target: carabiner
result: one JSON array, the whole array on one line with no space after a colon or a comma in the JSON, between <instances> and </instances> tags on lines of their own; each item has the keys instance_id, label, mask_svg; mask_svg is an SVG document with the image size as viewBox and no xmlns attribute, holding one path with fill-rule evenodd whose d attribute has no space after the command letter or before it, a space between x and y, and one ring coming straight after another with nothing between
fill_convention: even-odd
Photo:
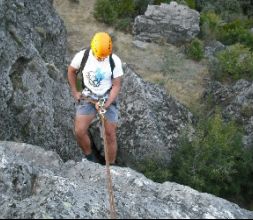
<instances>
[{"instance_id":1,"label":"carabiner","mask_svg":"<svg viewBox=\"0 0 253 220\"><path fill-rule=\"evenodd\" d=\"M102 108L104 107L106 99L105 98L101 98L100 100L99 98L99 107Z\"/></svg>"},{"instance_id":2,"label":"carabiner","mask_svg":"<svg viewBox=\"0 0 253 220\"><path fill-rule=\"evenodd\" d=\"M106 113L106 109L105 108L101 108L99 111L99 114L105 114Z\"/></svg>"}]
</instances>

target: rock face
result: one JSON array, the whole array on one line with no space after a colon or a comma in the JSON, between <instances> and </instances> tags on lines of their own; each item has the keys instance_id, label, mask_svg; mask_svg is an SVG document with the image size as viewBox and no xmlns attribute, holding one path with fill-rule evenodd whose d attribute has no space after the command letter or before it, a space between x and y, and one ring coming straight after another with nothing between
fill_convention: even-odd
<instances>
[{"instance_id":1,"label":"rock face","mask_svg":"<svg viewBox=\"0 0 253 220\"><path fill-rule=\"evenodd\" d=\"M0 140L11 140L25 142L42 146L46 149L55 149L64 159L77 158L81 155L80 150L76 145L73 133L73 121L74 107L64 75L66 72L66 31L62 21L55 12L51 0L35 0L31 1L21 0L2 0L0 3L0 100Z\"/></svg>"},{"instance_id":2,"label":"rock face","mask_svg":"<svg viewBox=\"0 0 253 220\"><path fill-rule=\"evenodd\" d=\"M204 94L204 99L209 96L211 96L213 100L215 105L219 105L222 106L222 113L224 118L228 120L234 119L242 124L244 128L245 134L244 139L244 143L246 147L253 147L253 83L242 79L231 85L224 85L217 81L211 82Z\"/></svg>"},{"instance_id":3,"label":"rock face","mask_svg":"<svg viewBox=\"0 0 253 220\"><path fill-rule=\"evenodd\" d=\"M192 39L198 34L200 30L199 23L199 13L196 11L191 9L187 6L177 4L177 3L172 1L170 4L163 4L163 2L160 6L154 5L149 5L144 15L137 16L134 23L133 32L137 40L145 41L160 42L166 42L176 44L188 42Z\"/></svg>"},{"instance_id":4,"label":"rock face","mask_svg":"<svg viewBox=\"0 0 253 220\"><path fill-rule=\"evenodd\" d=\"M170 161L171 152L176 148L180 131L186 127L186 125L191 124L192 118L192 114L181 104L167 94L165 90L157 85L143 81L132 69L129 65L125 65L124 70L124 75L122 81L122 88L119 96L120 110L120 117L117 136L118 138L118 162L133 168L135 163L148 158L166 162ZM96 146L100 146L99 141L101 136L94 130L98 126L98 122L94 122L92 135L95 142Z\"/></svg>"},{"instance_id":5,"label":"rock face","mask_svg":"<svg viewBox=\"0 0 253 220\"><path fill-rule=\"evenodd\" d=\"M81 162L68 161L64 163L55 152L50 151L46 151L39 147L30 145L11 142L0 142L0 207L1 209L0 218L12 219L16 218L27 219L33 219L52 218L56 219L69 218L69 219L78 218L84 219L89 218L102 219L109 218L109 206L105 172L105 167L101 165L90 162L85 159ZM173 218L178 219L209 219L214 218L219 219L223 218L232 219L248 219L253 218L253 212L242 209L237 205L209 194L198 192L188 187L174 183L168 182L161 184L155 183L129 168L123 168L112 166L111 170L117 218L124 219L155 219L164 218L169 219Z\"/></svg>"}]
</instances>

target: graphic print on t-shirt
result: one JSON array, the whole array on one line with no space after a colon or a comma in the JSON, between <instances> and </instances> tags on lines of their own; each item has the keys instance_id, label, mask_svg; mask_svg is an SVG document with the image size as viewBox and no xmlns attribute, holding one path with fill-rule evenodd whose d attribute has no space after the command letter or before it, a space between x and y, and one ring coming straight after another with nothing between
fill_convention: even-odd
<instances>
[{"instance_id":1,"label":"graphic print on t-shirt","mask_svg":"<svg viewBox=\"0 0 253 220\"><path fill-rule=\"evenodd\" d=\"M95 72L93 71L88 72L87 74L89 81L90 84L94 87L99 87L101 83L101 82L105 77L105 72L103 72L99 67Z\"/></svg>"}]
</instances>

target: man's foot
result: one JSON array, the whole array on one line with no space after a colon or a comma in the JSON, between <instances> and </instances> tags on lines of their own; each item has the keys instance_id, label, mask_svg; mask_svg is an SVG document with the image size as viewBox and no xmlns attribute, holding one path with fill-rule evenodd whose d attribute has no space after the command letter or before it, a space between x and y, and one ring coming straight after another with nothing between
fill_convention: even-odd
<instances>
[{"instance_id":1,"label":"man's foot","mask_svg":"<svg viewBox=\"0 0 253 220\"><path fill-rule=\"evenodd\" d=\"M93 153L92 153L88 155L85 155L85 158L89 161L97 163L99 163L99 161Z\"/></svg>"}]
</instances>

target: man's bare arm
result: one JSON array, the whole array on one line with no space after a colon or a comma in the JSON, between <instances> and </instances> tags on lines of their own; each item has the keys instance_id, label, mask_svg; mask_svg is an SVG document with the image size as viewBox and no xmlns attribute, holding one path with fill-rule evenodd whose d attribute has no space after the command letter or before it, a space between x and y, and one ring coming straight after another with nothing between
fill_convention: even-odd
<instances>
[{"instance_id":1,"label":"man's bare arm","mask_svg":"<svg viewBox=\"0 0 253 220\"><path fill-rule=\"evenodd\" d=\"M76 72L77 70L71 66L69 66L68 69L68 80L71 90L72 94L76 100L80 100L81 96L81 94L82 93L78 92L77 88L76 84L77 86L77 79Z\"/></svg>"}]
</instances>

